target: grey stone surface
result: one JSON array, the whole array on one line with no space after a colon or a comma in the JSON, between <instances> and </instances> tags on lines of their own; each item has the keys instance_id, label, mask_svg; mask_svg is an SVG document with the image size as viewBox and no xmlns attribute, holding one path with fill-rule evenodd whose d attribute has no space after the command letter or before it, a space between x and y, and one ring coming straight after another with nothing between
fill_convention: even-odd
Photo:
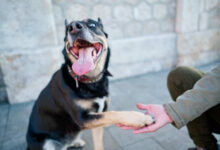
<instances>
[{"instance_id":1,"label":"grey stone surface","mask_svg":"<svg viewBox=\"0 0 220 150\"><path fill-rule=\"evenodd\" d=\"M141 31L142 33L142 27L140 23L136 22L130 22L130 24L129 22L125 28L126 31L125 34L127 37L134 37L134 34L139 35L140 33Z\"/></svg>"},{"instance_id":2,"label":"grey stone surface","mask_svg":"<svg viewBox=\"0 0 220 150\"><path fill-rule=\"evenodd\" d=\"M132 9L129 5L123 4L119 5L117 5L114 9L114 15L115 19L119 22L125 22L125 23L132 19L133 17Z\"/></svg>"},{"instance_id":3,"label":"grey stone surface","mask_svg":"<svg viewBox=\"0 0 220 150\"><path fill-rule=\"evenodd\" d=\"M206 31L199 32L180 34L178 36L178 54L179 52L178 63L180 65L195 65L208 63L214 61L219 60L220 40L220 31L218 30L208 30Z\"/></svg>"},{"instance_id":4,"label":"grey stone surface","mask_svg":"<svg viewBox=\"0 0 220 150\"><path fill-rule=\"evenodd\" d=\"M56 69L60 67L63 61L62 62L61 52L61 48L55 47L51 47L50 49L46 49L46 48L39 50L29 52L27 51L23 52L19 52L7 53L0 55L0 62L2 69L4 77L5 82L7 86L6 88L8 96L10 103L13 103L25 101L36 99L39 93L39 92L47 83Z\"/></svg>"},{"instance_id":5,"label":"grey stone surface","mask_svg":"<svg viewBox=\"0 0 220 150\"><path fill-rule=\"evenodd\" d=\"M7 126L8 117L9 111L9 106L10 105L1 103L0 106L0 121L1 119L0 124L0 149L2 149L3 140Z\"/></svg>"},{"instance_id":6,"label":"grey stone surface","mask_svg":"<svg viewBox=\"0 0 220 150\"><path fill-rule=\"evenodd\" d=\"M149 147L153 150L164 150L162 147L153 140L150 138L145 139L141 140L134 144L131 144L125 147L124 146L124 150L141 150L145 148L146 148L150 149L147 147Z\"/></svg>"},{"instance_id":7,"label":"grey stone surface","mask_svg":"<svg viewBox=\"0 0 220 150\"><path fill-rule=\"evenodd\" d=\"M0 50L3 51L17 51L17 49L21 48L25 50L29 49L34 51L33 48L52 45L57 44L56 37L55 27L52 9L50 0L37 0L39 1L31 0L18 1L14 0L2 0L0 7L1 20L5 20L0 23L0 32L1 36L0 41L1 45Z\"/></svg>"},{"instance_id":8,"label":"grey stone surface","mask_svg":"<svg viewBox=\"0 0 220 150\"><path fill-rule=\"evenodd\" d=\"M205 52L211 51L220 50L220 30L210 30L206 31L190 33L187 33L179 35L178 44L179 42L179 55L184 55L192 53L197 53L207 51ZM204 38L205 37L207 38Z\"/></svg>"},{"instance_id":9,"label":"grey stone surface","mask_svg":"<svg viewBox=\"0 0 220 150\"><path fill-rule=\"evenodd\" d=\"M200 9L200 0L194 0L190 1L186 0L178 0L177 5L177 23L176 27L177 26L176 30L181 33L184 32L189 32L196 31L198 28L199 15Z\"/></svg>"},{"instance_id":10,"label":"grey stone surface","mask_svg":"<svg viewBox=\"0 0 220 150\"><path fill-rule=\"evenodd\" d=\"M220 51L216 50L218 51L214 51L208 52L210 51L205 52L201 52L197 54L186 55L182 56L178 59L178 65L190 65L188 64L195 66L201 64L206 64L212 62L219 61L220 59L219 60L220 55Z\"/></svg>"},{"instance_id":11,"label":"grey stone surface","mask_svg":"<svg viewBox=\"0 0 220 150\"><path fill-rule=\"evenodd\" d=\"M6 102L8 99L6 91L6 87L3 77L3 75L2 70L0 65L0 102Z\"/></svg>"},{"instance_id":12,"label":"grey stone surface","mask_svg":"<svg viewBox=\"0 0 220 150\"><path fill-rule=\"evenodd\" d=\"M149 5L145 2L141 2L143 3L138 4L138 6L136 6L135 10L134 8L134 13L135 19L142 21L152 18L152 13L150 5Z\"/></svg>"},{"instance_id":13,"label":"grey stone surface","mask_svg":"<svg viewBox=\"0 0 220 150\"><path fill-rule=\"evenodd\" d=\"M103 4L99 4L95 6L94 7L92 11L93 14L92 15L93 18L97 19L98 17L102 18L102 22L105 24L110 24L113 19L111 7L108 5Z\"/></svg>"},{"instance_id":14,"label":"grey stone surface","mask_svg":"<svg viewBox=\"0 0 220 150\"><path fill-rule=\"evenodd\" d=\"M70 0L62 1L56 0L36 1L32 0L28 1L2 0L0 8L0 19L5 20L0 23L1 44L0 65L3 70L3 74L6 86L0 87L0 99L4 99L8 97L10 103L14 103L31 100L36 98L39 91L47 82L50 78L52 73L60 66L62 57L60 52L63 47L64 29L64 19L73 20L80 20L90 17L94 19L101 17L106 31L109 35L109 39L113 55L111 63L111 69L117 79L136 75L168 68L178 64L186 64L193 65L202 64L220 59L218 51L219 47L220 9L220 4L219 0L194 0L190 1L186 0L109 0L102 1L98 0L86 0L82 1L76 0ZM186 41L186 45L182 44ZM35 87L34 89L29 87Z\"/></svg>"},{"instance_id":15,"label":"grey stone surface","mask_svg":"<svg viewBox=\"0 0 220 150\"><path fill-rule=\"evenodd\" d=\"M206 5L205 9L207 10L210 10L216 7L218 7L219 0L205 0L205 7Z\"/></svg>"},{"instance_id":16,"label":"grey stone surface","mask_svg":"<svg viewBox=\"0 0 220 150\"><path fill-rule=\"evenodd\" d=\"M6 87L5 86L1 86L3 87L0 87L0 102L4 102L8 101L8 99L6 91Z\"/></svg>"},{"instance_id":17,"label":"grey stone surface","mask_svg":"<svg viewBox=\"0 0 220 150\"><path fill-rule=\"evenodd\" d=\"M110 91L111 99L110 110L136 110L135 105L137 102L142 103L151 103L162 104L170 101L171 100L168 94L169 94L166 87L166 77L170 70L166 70L161 72L145 74L140 76L118 80L112 81L110 83ZM133 135L131 131L124 131L114 125L105 128L104 140L105 150L141 150L145 149L152 150L174 150L178 149L183 150L187 149L189 147L194 146L188 135L187 131L185 127L179 130L170 125L165 126L156 132L147 134ZM0 150L25 150L26 144L25 140L25 136L27 128L29 116L34 102L29 102L27 103L10 105L8 104L0 104L0 121ZM91 131L85 131L82 133L82 137L86 142L87 144L83 150L89 150L93 149L93 145L92 140ZM207 65L197 68L204 71L208 71L219 63L214 63L216 64ZM220 136L215 134L216 138L220 141Z\"/></svg>"},{"instance_id":18,"label":"grey stone surface","mask_svg":"<svg viewBox=\"0 0 220 150\"><path fill-rule=\"evenodd\" d=\"M132 74L134 75L141 74L152 71L156 71L161 69L164 68L168 68L172 66L175 62L175 47L176 49L175 40L175 35L173 34L168 34L170 35L165 35L158 37L159 36L154 36L142 37L137 39L119 40L115 41L111 43L111 48L115 51L112 51L112 53L110 69L115 76L115 78L121 78L129 76ZM166 54L169 53L169 55ZM120 59L117 58L120 57Z\"/></svg>"},{"instance_id":19,"label":"grey stone surface","mask_svg":"<svg viewBox=\"0 0 220 150\"><path fill-rule=\"evenodd\" d=\"M154 21L149 21L143 25L142 31L144 35L149 34L147 35L152 34L158 33L156 34L160 33L160 23L156 21L152 20Z\"/></svg>"},{"instance_id":20,"label":"grey stone surface","mask_svg":"<svg viewBox=\"0 0 220 150\"><path fill-rule=\"evenodd\" d=\"M165 4L157 4L153 6L153 16L157 19L162 19L166 17L167 13L167 8Z\"/></svg>"}]
</instances>

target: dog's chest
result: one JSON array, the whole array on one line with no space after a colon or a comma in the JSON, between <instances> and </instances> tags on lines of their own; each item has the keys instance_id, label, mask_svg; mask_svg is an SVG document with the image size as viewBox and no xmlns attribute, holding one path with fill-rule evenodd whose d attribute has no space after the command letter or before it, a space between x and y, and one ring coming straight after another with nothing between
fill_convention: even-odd
<instances>
[{"instance_id":1,"label":"dog's chest","mask_svg":"<svg viewBox=\"0 0 220 150\"><path fill-rule=\"evenodd\" d=\"M101 97L103 98L96 98L87 100L81 99L82 100L77 100L76 104L80 107L86 110L90 110L91 112L95 112L99 113L103 112L106 107L108 106L106 106L108 103L108 99L110 98L106 97Z\"/></svg>"},{"instance_id":2,"label":"dog's chest","mask_svg":"<svg viewBox=\"0 0 220 150\"><path fill-rule=\"evenodd\" d=\"M97 105L98 106L97 111L98 113L103 112L104 109L106 104L106 97L102 97L104 98L96 98L93 103Z\"/></svg>"}]
</instances>

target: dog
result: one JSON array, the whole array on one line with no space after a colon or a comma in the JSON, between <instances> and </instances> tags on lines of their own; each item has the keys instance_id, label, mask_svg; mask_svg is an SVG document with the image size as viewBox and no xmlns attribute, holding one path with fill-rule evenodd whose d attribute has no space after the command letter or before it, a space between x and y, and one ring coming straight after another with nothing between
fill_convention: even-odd
<instances>
[{"instance_id":1,"label":"dog","mask_svg":"<svg viewBox=\"0 0 220 150\"><path fill-rule=\"evenodd\" d=\"M135 111L107 111L109 103L108 78L111 74L108 70L110 55L110 49L107 41L108 35L104 30L102 22L100 18L97 20L87 19L80 21L65 22L66 29L65 33L63 53L65 61L59 70L55 72L48 84L42 91L34 105L30 117L28 129L26 137L27 143L27 150L65 150L72 147L75 148L84 146L85 142L80 137L80 131L88 129L92 129L94 148L96 150L103 150L103 127L112 124L123 124L129 126L142 127L153 122L151 117Z\"/></svg>"}]
</instances>

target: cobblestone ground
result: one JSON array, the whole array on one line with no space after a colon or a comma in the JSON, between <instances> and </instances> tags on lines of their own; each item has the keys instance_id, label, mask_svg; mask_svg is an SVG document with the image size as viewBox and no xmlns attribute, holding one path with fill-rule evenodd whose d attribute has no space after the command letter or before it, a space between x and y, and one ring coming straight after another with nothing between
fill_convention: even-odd
<instances>
[{"instance_id":1,"label":"cobblestone ground","mask_svg":"<svg viewBox=\"0 0 220 150\"><path fill-rule=\"evenodd\" d=\"M137 110L135 107L136 102L145 103L151 103L162 104L171 101L169 94L166 87L166 78L169 70L155 73L146 74L134 77L121 80L113 81L110 83L111 99L111 110ZM193 144L188 135L185 127L179 130L170 125L167 126L154 133L138 135L134 135L129 131L124 131L120 129L115 126L110 126L105 128L104 140L105 150L141 150L145 149L152 150L185 150L189 147L194 145ZM3 104L0 105L0 150L25 150L26 145L25 140L25 136L30 112L34 102L30 102L26 103L13 105ZM84 131L82 137L88 143L83 150L92 150L92 142L91 131ZM200 67L198 68L204 71L207 71L216 66L217 63ZM220 136L216 135L219 142L220 140Z\"/></svg>"}]
</instances>

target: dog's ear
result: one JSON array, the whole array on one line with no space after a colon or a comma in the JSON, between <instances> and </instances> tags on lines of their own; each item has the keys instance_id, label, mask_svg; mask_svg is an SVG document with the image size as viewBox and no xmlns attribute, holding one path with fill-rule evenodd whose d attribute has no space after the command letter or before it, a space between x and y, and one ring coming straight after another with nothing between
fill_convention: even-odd
<instances>
[{"instance_id":1,"label":"dog's ear","mask_svg":"<svg viewBox=\"0 0 220 150\"><path fill-rule=\"evenodd\" d=\"M108 37L108 35L105 31L104 33L106 37L107 39Z\"/></svg>"},{"instance_id":2,"label":"dog's ear","mask_svg":"<svg viewBox=\"0 0 220 150\"><path fill-rule=\"evenodd\" d=\"M102 25L102 21L100 17L98 17L98 23Z\"/></svg>"},{"instance_id":3,"label":"dog's ear","mask_svg":"<svg viewBox=\"0 0 220 150\"><path fill-rule=\"evenodd\" d=\"M98 22L101 27L106 37L107 38L108 38L108 34L105 32L104 31L104 29L101 18L99 16L98 18Z\"/></svg>"},{"instance_id":4,"label":"dog's ear","mask_svg":"<svg viewBox=\"0 0 220 150\"><path fill-rule=\"evenodd\" d=\"M101 18L98 17L98 23L103 30L103 26Z\"/></svg>"},{"instance_id":5,"label":"dog's ear","mask_svg":"<svg viewBox=\"0 0 220 150\"><path fill-rule=\"evenodd\" d=\"M65 26L65 35L64 40L66 43L67 37L68 26L68 22L66 18L64 22Z\"/></svg>"},{"instance_id":6,"label":"dog's ear","mask_svg":"<svg viewBox=\"0 0 220 150\"><path fill-rule=\"evenodd\" d=\"M67 27L68 23L67 19L66 18L64 22L66 27Z\"/></svg>"}]
</instances>

